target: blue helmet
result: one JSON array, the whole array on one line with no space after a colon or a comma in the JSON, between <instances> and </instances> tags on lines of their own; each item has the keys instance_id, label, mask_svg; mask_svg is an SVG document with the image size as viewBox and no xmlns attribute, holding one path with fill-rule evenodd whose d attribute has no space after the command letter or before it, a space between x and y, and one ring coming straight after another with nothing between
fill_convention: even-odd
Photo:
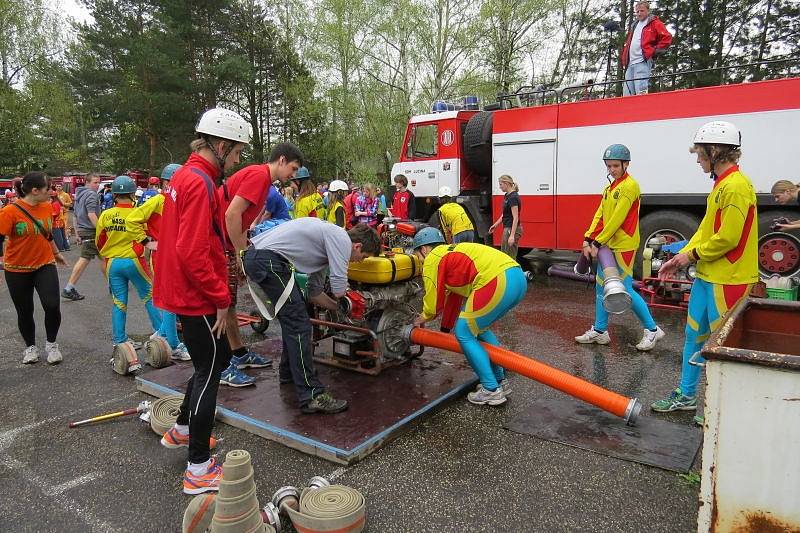
<instances>
[{"instance_id":1,"label":"blue helmet","mask_svg":"<svg viewBox=\"0 0 800 533\"><path fill-rule=\"evenodd\" d=\"M161 179L167 181L171 180L176 171L181 168L181 165L175 163L171 163L166 165L162 171L161 175Z\"/></svg>"},{"instance_id":2,"label":"blue helmet","mask_svg":"<svg viewBox=\"0 0 800 533\"><path fill-rule=\"evenodd\" d=\"M311 175L308 169L304 166L298 169L292 179L299 180L310 179Z\"/></svg>"},{"instance_id":3,"label":"blue helmet","mask_svg":"<svg viewBox=\"0 0 800 533\"><path fill-rule=\"evenodd\" d=\"M416 250L422 246L433 244L445 244L445 239L441 231L433 227L425 227L416 233L413 239L413 249Z\"/></svg>"},{"instance_id":4,"label":"blue helmet","mask_svg":"<svg viewBox=\"0 0 800 533\"><path fill-rule=\"evenodd\" d=\"M619 144L612 144L605 149L603 156L603 160L611 160L630 161L631 159L630 151L625 145Z\"/></svg>"},{"instance_id":5,"label":"blue helmet","mask_svg":"<svg viewBox=\"0 0 800 533\"><path fill-rule=\"evenodd\" d=\"M130 177L126 175L120 175L115 178L112 184L111 189L112 194L133 194L137 189L135 181Z\"/></svg>"}]
</instances>

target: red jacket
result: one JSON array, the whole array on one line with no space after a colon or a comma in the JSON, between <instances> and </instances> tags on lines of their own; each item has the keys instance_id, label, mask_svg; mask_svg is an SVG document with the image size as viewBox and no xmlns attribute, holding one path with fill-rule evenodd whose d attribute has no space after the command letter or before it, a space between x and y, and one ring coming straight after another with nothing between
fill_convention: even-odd
<instances>
[{"instance_id":1,"label":"red jacket","mask_svg":"<svg viewBox=\"0 0 800 533\"><path fill-rule=\"evenodd\" d=\"M354 226L352 222L354 218L355 208L355 202L358 195L357 191L353 191L344 198L343 203L345 211L345 229L350 229Z\"/></svg>"},{"instance_id":2,"label":"red jacket","mask_svg":"<svg viewBox=\"0 0 800 533\"><path fill-rule=\"evenodd\" d=\"M224 253L220 209L214 179L218 174L218 170L197 154L192 154L183 166L172 178L166 192L159 233L159 250L155 264L154 302L157 307L179 314L194 316L215 314L217 310L229 307L231 300L227 284L227 264Z\"/></svg>"},{"instance_id":3,"label":"red jacket","mask_svg":"<svg viewBox=\"0 0 800 533\"><path fill-rule=\"evenodd\" d=\"M642 31L641 40L641 44L643 55L646 60L652 59L656 51L663 51L672 43L672 36L666 28L662 21L655 15L649 15L647 22ZM626 40L621 55L621 60L623 68L627 67L629 62L630 48L634 30L638 21L635 21L627 33Z\"/></svg>"}]
</instances>

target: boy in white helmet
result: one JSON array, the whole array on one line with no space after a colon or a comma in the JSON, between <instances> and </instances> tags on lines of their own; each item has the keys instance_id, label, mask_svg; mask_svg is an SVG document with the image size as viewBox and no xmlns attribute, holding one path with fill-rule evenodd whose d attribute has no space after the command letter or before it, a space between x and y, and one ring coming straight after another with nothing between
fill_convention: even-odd
<instances>
[{"instance_id":1,"label":"boy in white helmet","mask_svg":"<svg viewBox=\"0 0 800 533\"><path fill-rule=\"evenodd\" d=\"M698 229L680 253L665 263L659 270L659 278L670 278L677 270L695 262L697 273L690 292L680 385L666 398L651 404L652 411L696 410L696 390L700 377L701 368L695 364L704 362L698 353L706 340L718 327L724 314L744 296L758 279L758 223L756 194L750 180L739 170L738 161L741 155L741 134L733 124L721 120L704 124L697 132L690 152L696 154L698 165L714 180L713 187L707 199L706 213Z\"/></svg>"},{"instance_id":2,"label":"boy in white helmet","mask_svg":"<svg viewBox=\"0 0 800 533\"><path fill-rule=\"evenodd\" d=\"M226 333L227 315L231 300L227 284L227 268L220 202L216 192L216 183L226 171L239 163L241 151L251 140L251 127L240 115L224 109L216 108L202 114L196 129L198 136L191 144L192 153L183 166L174 174L165 193L159 237L159 250L155 264L154 300L157 307L177 314L181 321L184 341L192 355L194 374L189 382L176 424L160 440L164 446L171 448L188 446L188 465L183 478L183 493L194 494L217 490L223 469L210 454L211 434L221 371L230 364L231 352Z\"/></svg>"}]
</instances>

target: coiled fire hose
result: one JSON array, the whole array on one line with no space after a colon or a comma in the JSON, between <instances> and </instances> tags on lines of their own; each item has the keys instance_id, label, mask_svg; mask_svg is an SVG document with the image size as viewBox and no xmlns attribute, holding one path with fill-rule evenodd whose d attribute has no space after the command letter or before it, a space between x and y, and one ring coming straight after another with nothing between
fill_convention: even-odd
<instances>
[{"instance_id":1,"label":"coiled fire hose","mask_svg":"<svg viewBox=\"0 0 800 533\"><path fill-rule=\"evenodd\" d=\"M490 359L493 363L549 386L584 401L624 419L628 425L635 425L641 409L641 404L638 399L626 397L530 358L500 347L481 342L482 346L487 350ZM458 353L464 353L454 335L408 326L403 335L410 343L442 349Z\"/></svg>"},{"instance_id":2,"label":"coiled fire hose","mask_svg":"<svg viewBox=\"0 0 800 533\"><path fill-rule=\"evenodd\" d=\"M332 485L320 488L306 487L300 495L299 509L295 510L290 505L282 505L281 509L287 513L298 533L323 533L327 532L346 533L358 533L364 530L366 517L365 509L366 505L363 495L358 491L350 487L339 485Z\"/></svg>"},{"instance_id":3,"label":"coiled fire hose","mask_svg":"<svg viewBox=\"0 0 800 533\"><path fill-rule=\"evenodd\" d=\"M150 426L154 433L161 436L169 430L175 423L180 413L180 407L183 401L183 395L174 395L165 397L154 401L150 409Z\"/></svg>"}]
</instances>

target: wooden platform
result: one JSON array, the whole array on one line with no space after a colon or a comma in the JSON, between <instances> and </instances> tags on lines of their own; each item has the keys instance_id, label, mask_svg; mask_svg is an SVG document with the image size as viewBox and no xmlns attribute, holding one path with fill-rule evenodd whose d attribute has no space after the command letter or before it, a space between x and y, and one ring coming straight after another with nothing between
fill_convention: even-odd
<instances>
[{"instance_id":1,"label":"wooden platform","mask_svg":"<svg viewBox=\"0 0 800 533\"><path fill-rule=\"evenodd\" d=\"M279 339L270 339L252 346L253 350L267 357L273 357L273 368L247 369L246 373L257 378L256 386L241 388L219 387L217 420L280 443L303 452L343 464L351 464L365 457L402 433L446 402L474 387L477 380L462 355L430 350L420 358L403 365L385 370L379 376L370 376L317 364L320 379L335 397L349 400L349 410L335 415L303 415L299 410L293 385L279 385L277 373L281 345ZM181 363L157 370L151 370L136 378L137 388L146 393L158 397L184 392L186 383L193 372L191 363Z\"/></svg>"}]
</instances>

